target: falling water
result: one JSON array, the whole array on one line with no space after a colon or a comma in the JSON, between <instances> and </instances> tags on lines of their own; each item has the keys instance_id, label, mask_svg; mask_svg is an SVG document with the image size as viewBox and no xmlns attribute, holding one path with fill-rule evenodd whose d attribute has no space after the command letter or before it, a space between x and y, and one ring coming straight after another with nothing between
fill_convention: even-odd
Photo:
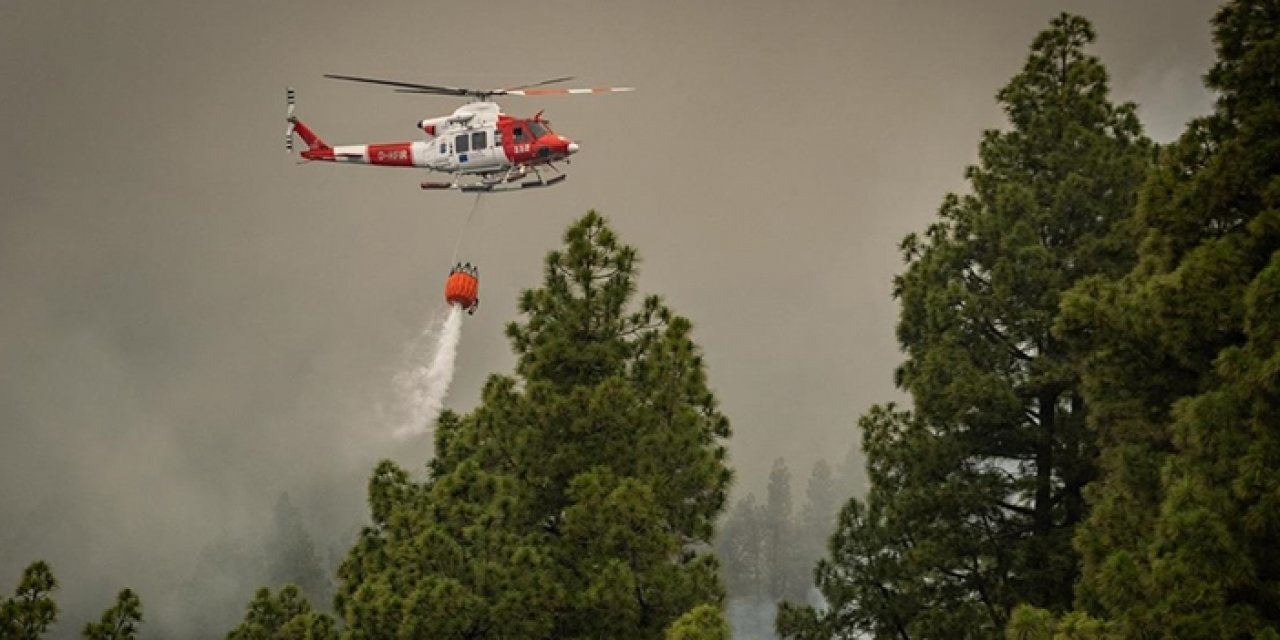
<instances>
[{"instance_id":1,"label":"falling water","mask_svg":"<svg viewBox=\"0 0 1280 640\"><path fill-rule=\"evenodd\" d=\"M443 402L453 377L457 350L461 332L463 310L458 304L450 304L445 312L434 317L410 347L408 368L394 378L403 412L403 420L393 433L397 438L404 439L431 432L443 407Z\"/></svg>"}]
</instances>

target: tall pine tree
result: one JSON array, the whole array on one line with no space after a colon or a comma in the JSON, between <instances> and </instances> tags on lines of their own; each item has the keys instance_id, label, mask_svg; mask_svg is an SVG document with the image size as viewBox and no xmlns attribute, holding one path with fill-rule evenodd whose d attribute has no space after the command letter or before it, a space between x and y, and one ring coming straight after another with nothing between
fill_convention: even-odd
<instances>
[{"instance_id":1,"label":"tall pine tree","mask_svg":"<svg viewBox=\"0 0 1280 640\"><path fill-rule=\"evenodd\" d=\"M1085 429L1086 406L1077 373L1081 355L1051 333L1062 294L1080 279L1095 274L1120 275L1132 266L1132 240L1126 224L1151 154L1131 104L1115 105L1108 100L1107 75L1099 60L1084 51L1095 35L1086 19L1063 14L1034 40L1026 66L997 95L1013 127L983 134L978 165L966 170L973 194L946 196L937 222L921 237L912 234L901 245L909 267L894 283L902 308L897 337L908 357L897 373L897 383L913 395L914 415L879 409L863 425L872 488L866 505L856 501L846 509L832 543L833 560L819 577L831 610L824 615L791 609L780 620L780 630L799 638L821 626L900 637L999 637L1014 604L1024 601L1054 610L1070 609L1077 564L1070 538L1086 512L1081 491L1094 475L1095 448Z\"/></svg>"},{"instance_id":2,"label":"tall pine tree","mask_svg":"<svg viewBox=\"0 0 1280 640\"><path fill-rule=\"evenodd\" d=\"M275 585L292 584L298 586L308 599L323 602L331 596L330 582L326 577L312 539L303 524L300 512L292 503L287 493L281 493L276 503L273 514L273 530L265 543L264 553L268 583Z\"/></svg>"},{"instance_id":3,"label":"tall pine tree","mask_svg":"<svg viewBox=\"0 0 1280 640\"><path fill-rule=\"evenodd\" d=\"M770 601L804 599L808 581L803 578L804 571L799 566L799 547L796 526L793 515L790 473L783 458L776 458L773 464L767 488L767 498L762 510L763 524L763 545L766 579L766 591Z\"/></svg>"},{"instance_id":4,"label":"tall pine tree","mask_svg":"<svg viewBox=\"0 0 1280 640\"><path fill-rule=\"evenodd\" d=\"M1224 5L1213 21L1218 60L1205 80L1220 95L1213 115L1193 121L1181 138L1166 149L1144 188L1137 218L1142 236L1137 266L1125 277L1086 280L1067 298L1059 333L1095 353L1085 368L1087 398L1098 411L1091 417L1101 445L1101 479L1090 491L1092 514L1076 539L1085 563L1077 600L1082 612L1105 619L1113 632L1126 637L1218 638L1273 634L1280 625L1280 423L1277 349L1280 345L1280 87L1280 4L1273 0L1242 0Z\"/></svg>"},{"instance_id":5,"label":"tall pine tree","mask_svg":"<svg viewBox=\"0 0 1280 640\"><path fill-rule=\"evenodd\" d=\"M830 465L824 460L820 460L815 463L806 486L806 500L799 517L797 525L796 545L800 571L798 579L803 586L802 594L806 596L813 582L811 569L822 556L825 545L825 541L832 531L841 503L833 478Z\"/></svg>"},{"instance_id":6,"label":"tall pine tree","mask_svg":"<svg viewBox=\"0 0 1280 640\"><path fill-rule=\"evenodd\" d=\"M127 587L118 593L115 605L102 612L99 622L86 624L82 631L82 636L87 640L134 640L137 636L142 619L142 607L140 599L137 594Z\"/></svg>"},{"instance_id":7,"label":"tall pine tree","mask_svg":"<svg viewBox=\"0 0 1280 640\"><path fill-rule=\"evenodd\" d=\"M52 592L58 588L58 583L48 563L41 560L32 563L24 570L21 580L12 597L0 601L0 637L17 640L37 640L57 620L58 608L52 597Z\"/></svg>"},{"instance_id":8,"label":"tall pine tree","mask_svg":"<svg viewBox=\"0 0 1280 640\"><path fill-rule=\"evenodd\" d=\"M717 533L716 548L728 597L746 599L754 604L763 597L766 573L764 557L764 526L762 509L756 502L754 494L749 494L744 498L739 499L727 516Z\"/></svg>"},{"instance_id":9,"label":"tall pine tree","mask_svg":"<svg viewBox=\"0 0 1280 640\"><path fill-rule=\"evenodd\" d=\"M708 387L699 350L690 339L691 323L668 310L655 296L635 304L636 251L620 243L601 217L591 212L567 230L564 248L547 256L543 287L523 293L519 306L526 319L507 328L518 359L515 376L491 376L478 407L467 416L443 415L436 433L436 453L426 483L415 483L393 463L381 463L369 485L373 525L365 529L343 565L335 604L352 638L432 637L449 638L659 638L676 619L703 603L718 606L723 597L714 556L708 553L715 518L723 508L730 476L723 443L730 430Z\"/></svg>"}]
</instances>

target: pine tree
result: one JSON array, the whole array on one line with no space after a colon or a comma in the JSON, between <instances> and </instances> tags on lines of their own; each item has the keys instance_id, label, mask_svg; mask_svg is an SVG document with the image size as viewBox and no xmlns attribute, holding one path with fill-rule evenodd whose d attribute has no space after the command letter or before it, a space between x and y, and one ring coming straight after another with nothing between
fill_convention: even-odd
<instances>
[{"instance_id":1,"label":"pine tree","mask_svg":"<svg viewBox=\"0 0 1280 640\"><path fill-rule=\"evenodd\" d=\"M119 592L114 606L104 611L98 623L90 623L85 626L82 632L83 637L89 640L134 640L137 636L138 628L143 619L141 601L135 592L126 588Z\"/></svg>"},{"instance_id":2,"label":"pine tree","mask_svg":"<svg viewBox=\"0 0 1280 640\"><path fill-rule=\"evenodd\" d=\"M287 585L274 597L268 588L260 589L248 606L243 622L227 635L227 640L337 640L338 636L333 618L313 610L302 591L296 585Z\"/></svg>"},{"instance_id":3,"label":"pine tree","mask_svg":"<svg viewBox=\"0 0 1280 640\"><path fill-rule=\"evenodd\" d=\"M38 560L26 568L13 597L0 602L0 637L16 640L35 640L41 637L56 620L58 609L51 593L59 587L48 563Z\"/></svg>"},{"instance_id":4,"label":"pine tree","mask_svg":"<svg viewBox=\"0 0 1280 640\"><path fill-rule=\"evenodd\" d=\"M826 541L833 531L841 500L837 493L830 466L825 460L818 460L813 467L806 488L806 501L800 513L797 528L797 549L798 565L802 573L798 578L804 586L805 593L813 583L811 569L822 556Z\"/></svg>"},{"instance_id":5,"label":"pine tree","mask_svg":"<svg viewBox=\"0 0 1280 640\"><path fill-rule=\"evenodd\" d=\"M300 513L290 500L287 493L281 493L274 508L273 517L273 530L265 545L264 554L266 561L268 583L275 585L296 584L308 598L318 601L328 600L331 592L329 581L326 577L311 537L304 527Z\"/></svg>"},{"instance_id":6,"label":"pine tree","mask_svg":"<svg viewBox=\"0 0 1280 640\"><path fill-rule=\"evenodd\" d=\"M763 586L765 582L764 539L764 529L762 509L756 502L755 494L749 494L736 503L721 527L716 538L716 552L722 568L722 574L727 593L730 598L760 599L764 593Z\"/></svg>"},{"instance_id":7,"label":"pine tree","mask_svg":"<svg viewBox=\"0 0 1280 640\"><path fill-rule=\"evenodd\" d=\"M1081 355L1051 333L1062 294L1083 277L1122 274L1132 265L1132 235L1126 224L1151 153L1131 105L1108 102L1106 69L1083 49L1095 38L1087 20L1063 14L1035 39L1025 68L997 94L1013 128L985 133L979 148L980 163L966 172L974 193L946 196L937 222L923 236L909 235L901 245L909 267L894 283L902 308L897 337L908 357L897 373L897 383L913 395L914 415L883 408L873 412L864 436L872 488L866 503L851 503L831 544L834 559L819 570L819 584L832 607L825 616L788 608L778 624L797 638L817 627L904 637L999 637L1012 607L1020 601L1059 611L1071 608L1077 561L1070 538L1085 514L1082 490L1094 476L1095 447L1085 428L1086 407L1077 374Z\"/></svg>"},{"instance_id":8,"label":"pine tree","mask_svg":"<svg viewBox=\"0 0 1280 640\"><path fill-rule=\"evenodd\" d=\"M785 602L780 605L776 623L777 631L782 637L809 640L866 635L876 638L908 639L920 634L932 600L928 582L919 580L911 564L912 523L889 515L895 495L915 482L908 475L922 468L915 464L923 431L909 412L898 411L893 405L875 406L858 421L873 483L865 499L854 497L841 510L828 545L828 557L819 561L814 573L816 583L828 606L822 611ZM960 630L976 628L971 619L951 618L941 624L952 624L950 637L961 637ZM945 617L950 611L940 606L932 614Z\"/></svg>"},{"instance_id":9,"label":"pine tree","mask_svg":"<svg viewBox=\"0 0 1280 640\"><path fill-rule=\"evenodd\" d=\"M767 488L767 498L763 508L763 546L767 595L771 601L776 602L785 599L800 599L804 597L808 581L802 578L803 570L799 567L798 538L793 515L790 473L783 458L778 458L773 463Z\"/></svg>"},{"instance_id":10,"label":"pine tree","mask_svg":"<svg viewBox=\"0 0 1280 640\"><path fill-rule=\"evenodd\" d=\"M394 463L381 463L369 485L373 525L365 529L340 570L341 584L334 602L353 638L413 637L522 638L660 638L673 621L700 604L718 605L723 598L715 558L706 551L730 480L723 443L730 431L706 383L701 356L690 338L691 325L650 296L634 307L636 251L620 243L599 215L591 212L567 230L564 249L548 255L543 287L523 293L519 306L526 319L506 329L518 357L515 376L492 376L485 386L480 406L466 416L443 414L436 431L436 451L426 483L414 483Z\"/></svg>"},{"instance_id":11,"label":"pine tree","mask_svg":"<svg viewBox=\"0 0 1280 640\"><path fill-rule=\"evenodd\" d=\"M1224 5L1213 21L1218 60L1205 79L1220 95L1213 115L1193 121L1180 139L1166 149L1144 188L1137 216L1142 236L1137 267L1122 278L1099 278L1082 283L1067 300L1059 333L1094 350L1085 370L1088 398L1098 409L1093 421L1100 436L1102 479L1090 492L1093 513L1076 540L1085 561L1077 604L1086 612L1106 619L1124 637L1216 638L1276 635L1280 619L1280 442L1276 384L1280 288L1280 111L1280 4L1272 0L1243 0Z\"/></svg>"}]
</instances>

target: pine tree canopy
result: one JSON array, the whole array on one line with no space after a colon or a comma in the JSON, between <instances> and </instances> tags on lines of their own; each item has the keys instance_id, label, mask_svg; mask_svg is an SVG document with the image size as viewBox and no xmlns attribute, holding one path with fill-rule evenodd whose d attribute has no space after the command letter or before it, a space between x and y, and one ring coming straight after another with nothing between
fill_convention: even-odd
<instances>
[{"instance_id":1,"label":"pine tree canopy","mask_svg":"<svg viewBox=\"0 0 1280 640\"><path fill-rule=\"evenodd\" d=\"M132 640L137 637L138 629L142 620L142 608L140 599L135 592L126 588L119 592L115 605L104 611L98 623L88 623L81 633L86 640Z\"/></svg>"},{"instance_id":2,"label":"pine tree canopy","mask_svg":"<svg viewBox=\"0 0 1280 640\"><path fill-rule=\"evenodd\" d=\"M1062 295L1082 278L1126 273L1133 264L1132 211L1138 187L1153 155L1131 105L1109 102L1105 67L1084 49L1095 39L1092 27L1084 18L1063 14L1035 39L1023 70L996 94L1012 127L982 134L978 164L965 171L973 193L945 197L936 223L901 243L907 270L894 281L902 309L897 334L907 358L897 372L897 383L913 396L912 413L881 406L861 421L871 487L866 502L854 501L844 510L831 543L832 557L819 566L818 582L831 608L822 613L786 606L779 617L779 629L790 638L866 632L876 637L927 638L1000 637L1014 605L1024 601L1059 612L1071 608L1077 563L1071 536L1086 512L1082 489L1093 479L1096 450L1085 426L1087 411L1077 371L1083 355L1052 333Z\"/></svg>"},{"instance_id":3,"label":"pine tree canopy","mask_svg":"<svg viewBox=\"0 0 1280 640\"><path fill-rule=\"evenodd\" d=\"M1128 637L1221 638L1275 635L1280 626L1280 446L1277 378L1280 317L1280 92L1280 4L1272 0L1243 0L1226 4L1213 20L1218 59L1205 80L1220 95L1213 114L1192 122L1179 140L1165 149L1142 190L1136 218L1141 241L1137 264L1128 274L1085 281L1066 297L1059 333L1093 351L1084 368L1088 401L1098 409L1092 420L1101 445L1101 479L1088 492L1094 510L1076 540L1084 561L1077 605L1085 612L1105 620L1115 633Z\"/></svg>"},{"instance_id":4,"label":"pine tree canopy","mask_svg":"<svg viewBox=\"0 0 1280 640\"><path fill-rule=\"evenodd\" d=\"M59 586L48 563L42 560L33 563L26 568L12 598L7 598L0 602L0 637L22 640L37 640L55 621L59 610L51 594Z\"/></svg>"},{"instance_id":5,"label":"pine tree canopy","mask_svg":"<svg viewBox=\"0 0 1280 640\"><path fill-rule=\"evenodd\" d=\"M519 308L525 319L506 328L517 357L515 376L494 375L485 384L480 405L468 415L443 414L436 431L436 451L426 482L415 482L392 462L379 464L368 487L373 524L365 529L340 570L341 585L334 602L352 638L432 637L441 638L661 638L672 622L701 603L718 607L723 595L709 543L731 479L723 444L730 430L709 388L700 352L690 337L692 326L652 295L636 303L636 250L620 243L602 217L592 211L568 229L564 247L547 255L543 286L523 293Z\"/></svg>"}]
</instances>

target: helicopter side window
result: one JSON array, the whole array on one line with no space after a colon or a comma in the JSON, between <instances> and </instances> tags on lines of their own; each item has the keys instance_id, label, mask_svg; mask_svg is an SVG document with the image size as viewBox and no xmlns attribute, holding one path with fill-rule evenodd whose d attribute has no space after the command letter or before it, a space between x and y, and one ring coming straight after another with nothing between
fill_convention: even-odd
<instances>
[{"instance_id":1,"label":"helicopter side window","mask_svg":"<svg viewBox=\"0 0 1280 640\"><path fill-rule=\"evenodd\" d=\"M439 153L442 154L447 154L448 152L448 147L447 143L442 143L440 144Z\"/></svg>"},{"instance_id":2,"label":"helicopter side window","mask_svg":"<svg viewBox=\"0 0 1280 640\"><path fill-rule=\"evenodd\" d=\"M469 139L466 134L456 136L455 141L455 151L458 153L465 153L470 150Z\"/></svg>"},{"instance_id":3,"label":"helicopter side window","mask_svg":"<svg viewBox=\"0 0 1280 640\"><path fill-rule=\"evenodd\" d=\"M524 133L524 129L518 126L513 129L513 142L518 143L526 142L527 140Z\"/></svg>"},{"instance_id":4,"label":"helicopter side window","mask_svg":"<svg viewBox=\"0 0 1280 640\"><path fill-rule=\"evenodd\" d=\"M472 133L471 138L471 145L473 149L478 150L486 149L487 143L487 137L486 133L482 131Z\"/></svg>"}]
</instances>

